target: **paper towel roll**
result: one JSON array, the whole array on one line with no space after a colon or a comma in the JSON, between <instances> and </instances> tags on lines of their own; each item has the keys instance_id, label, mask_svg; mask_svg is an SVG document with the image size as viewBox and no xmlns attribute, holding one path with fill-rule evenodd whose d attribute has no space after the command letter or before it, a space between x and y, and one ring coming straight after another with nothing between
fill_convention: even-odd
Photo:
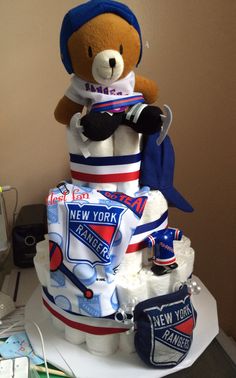
<instances>
[{"instance_id":1,"label":"paper towel roll","mask_svg":"<svg viewBox=\"0 0 236 378\"><path fill-rule=\"evenodd\" d=\"M144 300L148 298L148 295L147 282L141 279L143 278L138 274L135 275L129 275L127 276L123 275L118 277L117 280L117 293L120 306L132 304L135 299L136 303L137 303Z\"/></svg>"},{"instance_id":2,"label":"paper towel roll","mask_svg":"<svg viewBox=\"0 0 236 378\"><path fill-rule=\"evenodd\" d=\"M119 346L119 334L103 335L95 335L86 333L86 340L87 348L89 352L95 355L106 356L110 355L116 352Z\"/></svg>"},{"instance_id":3,"label":"paper towel roll","mask_svg":"<svg viewBox=\"0 0 236 378\"><path fill-rule=\"evenodd\" d=\"M66 325L65 326L65 339L73 344L79 345L80 344L84 343L86 340L86 333L79 330L77 330Z\"/></svg>"},{"instance_id":4,"label":"paper towel roll","mask_svg":"<svg viewBox=\"0 0 236 378\"><path fill-rule=\"evenodd\" d=\"M133 353L135 352L134 337L134 332L130 333L121 333L120 336L120 340L119 349L124 352L127 353Z\"/></svg>"}]
</instances>

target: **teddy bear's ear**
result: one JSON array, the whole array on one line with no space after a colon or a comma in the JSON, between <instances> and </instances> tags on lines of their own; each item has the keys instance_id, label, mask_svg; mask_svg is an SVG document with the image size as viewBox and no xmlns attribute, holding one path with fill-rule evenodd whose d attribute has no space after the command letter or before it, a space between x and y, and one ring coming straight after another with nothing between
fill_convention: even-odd
<instances>
[{"instance_id":1,"label":"teddy bear's ear","mask_svg":"<svg viewBox=\"0 0 236 378\"><path fill-rule=\"evenodd\" d=\"M141 59L142 55L142 42L140 26L136 17L129 7L119 2L112 0L91 0L87 2L76 7L71 9L65 16L63 20L61 29L60 38L60 42L61 58L64 65L66 69L69 74L73 73L73 69L69 53L67 44L69 39L71 35L87 22L97 16L104 13L113 13L119 16L125 20L131 25L135 28L139 35L140 41L140 51L139 58L137 64L138 65Z\"/></svg>"}]
</instances>

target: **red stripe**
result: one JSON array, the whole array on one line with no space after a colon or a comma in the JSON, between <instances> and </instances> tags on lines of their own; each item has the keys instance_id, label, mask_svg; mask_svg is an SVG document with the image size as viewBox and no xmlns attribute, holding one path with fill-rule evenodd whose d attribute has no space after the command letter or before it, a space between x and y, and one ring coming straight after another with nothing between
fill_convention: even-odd
<instances>
[{"instance_id":1,"label":"red stripe","mask_svg":"<svg viewBox=\"0 0 236 378\"><path fill-rule=\"evenodd\" d=\"M129 245L126 251L126 253L131 253L136 252L147 247L146 242L142 241L137 243L131 244Z\"/></svg>"},{"instance_id":2,"label":"red stripe","mask_svg":"<svg viewBox=\"0 0 236 378\"><path fill-rule=\"evenodd\" d=\"M151 236L153 235L149 235L148 237L152 244L152 246L155 246L155 239Z\"/></svg>"},{"instance_id":3,"label":"red stripe","mask_svg":"<svg viewBox=\"0 0 236 378\"><path fill-rule=\"evenodd\" d=\"M108 174L104 174L98 175L94 174L90 174L78 172L71 170L71 174L74 179L83 181L87 182L100 183L121 182L131 181L139 179L140 171L137 171L128 173Z\"/></svg>"},{"instance_id":4,"label":"red stripe","mask_svg":"<svg viewBox=\"0 0 236 378\"><path fill-rule=\"evenodd\" d=\"M175 240L178 240L179 231L180 230L176 229L175 234Z\"/></svg>"},{"instance_id":5,"label":"red stripe","mask_svg":"<svg viewBox=\"0 0 236 378\"><path fill-rule=\"evenodd\" d=\"M88 333L96 335L102 335L127 332L126 331L130 328L122 328L102 327L94 326L83 324L70 320L54 310L55 309L51 308L49 304L43 298L43 302L45 306L53 315L64 323L72 328Z\"/></svg>"},{"instance_id":6,"label":"red stripe","mask_svg":"<svg viewBox=\"0 0 236 378\"><path fill-rule=\"evenodd\" d=\"M99 104L94 104L93 108L98 108L106 106L112 104L112 105L127 103L125 102L129 101L129 98L125 98L125 99L118 100L110 102L106 102ZM130 98L130 100L134 101L143 98L142 96L138 96Z\"/></svg>"},{"instance_id":7,"label":"red stripe","mask_svg":"<svg viewBox=\"0 0 236 378\"><path fill-rule=\"evenodd\" d=\"M156 260L152 261L155 263L153 264L160 265L168 265L175 262L176 260L176 258L172 258L174 259L166 260L167 261Z\"/></svg>"},{"instance_id":8,"label":"red stripe","mask_svg":"<svg viewBox=\"0 0 236 378\"><path fill-rule=\"evenodd\" d=\"M191 335L193 331L194 325L194 321L192 317L182 323L176 326L175 325L175 329L180 331L188 335Z\"/></svg>"}]
</instances>

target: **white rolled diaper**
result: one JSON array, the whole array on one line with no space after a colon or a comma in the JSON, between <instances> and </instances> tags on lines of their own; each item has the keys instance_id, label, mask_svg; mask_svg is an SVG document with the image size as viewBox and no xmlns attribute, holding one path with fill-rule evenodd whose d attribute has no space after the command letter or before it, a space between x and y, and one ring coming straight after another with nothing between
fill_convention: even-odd
<instances>
[{"instance_id":1,"label":"white rolled diaper","mask_svg":"<svg viewBox=\"0 0 236 378\"><path fill-rule=\"evenodd\" d=\"M148 193L148 199L141 219L140 224L140 225L154 221L160 218L164 212L168 209L166 200L161 192L157 190L153 190Z\"/></svg>"},{"instance_id":2,"label":"white rolled diaper","mask_svg":"<svg viewBox=\"0 0 236 378\"><path fill-rule=\"evenodd\" d=\"M47 286L48 278L49 280L49 275L50 267L49 269L50 264L49 257L49 248L48 235L45 235L45 240L42 241L36 244L36 254L34 258L34 264L38 278L42 286Z\"/></svg>"},{"instance_id":3,"label":"white rolled diaper","mask_svg":"<svg viewBox=\"0 0 236 378\"><path fill-rule=\"evenodd\" d=\"M125 333L127 332L120 334L120 340L119 349L124 352L127 353L133 353L135 352L134 337L134 332L130 333Z\"/></svg>"},{"instance_id":4,"label":"white rolled diaper","mask_svg":"<svg viewBox=\"0 0 236 378\"><path fill-rule=\"evenodd\" d=\"M87 348L89 352L95 355L106 356L110 355L116 352L119 346L119 334L102 335L98 335L90 334L86 333L86 340Z\"/></svg>"},{"instance_id":5,"label":"white rolled diaper","mask_svg":"<svg viewBox=\"0 0 236 378\"><path fill-rule=\"evenodd\" d=\"M126 253L122 262L119 269L119 275L132 275L138 273L142 268L142 257L143 253L142 251L139 251L131 253Z\"/></svg>"},{"instance_id":6,"label":"white rolled diaper","mask_svg":"<svg viewBox=\"0 0 236 378\"><path fill-rule=\"evenodd\" d=\"M148 296L151 297L168 294L174 291L178 290L179 286L186 281L193 272L194 258L194 251L190 246L189 239L185 238L183 243L179 245L175 244L175 248L176 260L178 264L178 268L174 270L167 274L161 276L157 276L152 273L149 268L144 268L139 274L145 275L146 273L147 278Z\"/></svg>"},{"instance_id":7,"label":"white rolled diaper","mask_svg":"<svg viewBox=\"0 0 236 378\"><path fill-rule=\"evenodd\" d=\"M65 325L62 321L51 314L50 315L52 316L50 316L52 320L52 322L55 328L56 328L61 331L64 331L65 329Z\"/></svg>"},{"instance_id":8,"label":"white rolled diaper","mask_svg":"<svg viewBox=\"0 0 236 378\"><path fill-rule=\"evenodd\" d=\"M118 274L117 281L117 287L116 285L117 291L118 299L120 307L124 306L125 305L129 305L135 301L137 303L144 300L148 298L147 283L146 281L142 280L142 278L139 274L133 275L122 275Z\"/></svg>"},{"instance_id":9,"label":"white rolled diaper","mask_svg":"<svg viewBox=\"0 0 236 378\"><path fill-rule=\"evenodd\" d=\"M76 329L70 327L66 325L65 326L65 339L70 342L77 345L84 343L86 340L86 333Z\"/></svg>"}]
</instances>

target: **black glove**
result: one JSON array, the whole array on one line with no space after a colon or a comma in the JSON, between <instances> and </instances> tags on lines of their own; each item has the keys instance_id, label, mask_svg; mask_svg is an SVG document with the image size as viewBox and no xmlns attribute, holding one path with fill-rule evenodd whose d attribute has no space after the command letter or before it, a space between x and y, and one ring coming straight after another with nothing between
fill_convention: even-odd
<instances>
[{"instance_id":1,"label":"black glove","mask_svg":"<svg viewBox=\"0 0 236 378\"><path fill-rule=\"evenodd\" d=\"M110 137L115 131L121 123L123 113L115 113L111 115L105 112L104 113L94 112L90 112L81 118L81 124L84 128L83 134L88 138L93 141L102 141Z\"/></svg>"},{"instance_id":2,"label":"black glove","mask_svg":"<svg viewBox=\"0 0 236 378\"><path fill-rule=\"evenodd\" d=\"M133 122L134 115L130 120L127 120L125 116L123 118L123 123L128 126L129 126L138 133L143 133L141 134L148 135L153 134L159 131L160 131L163 122L161 116L162 112L160 108L155 106L146 106L141 112L136 123Z\"/></svg>"}]
</instances>

